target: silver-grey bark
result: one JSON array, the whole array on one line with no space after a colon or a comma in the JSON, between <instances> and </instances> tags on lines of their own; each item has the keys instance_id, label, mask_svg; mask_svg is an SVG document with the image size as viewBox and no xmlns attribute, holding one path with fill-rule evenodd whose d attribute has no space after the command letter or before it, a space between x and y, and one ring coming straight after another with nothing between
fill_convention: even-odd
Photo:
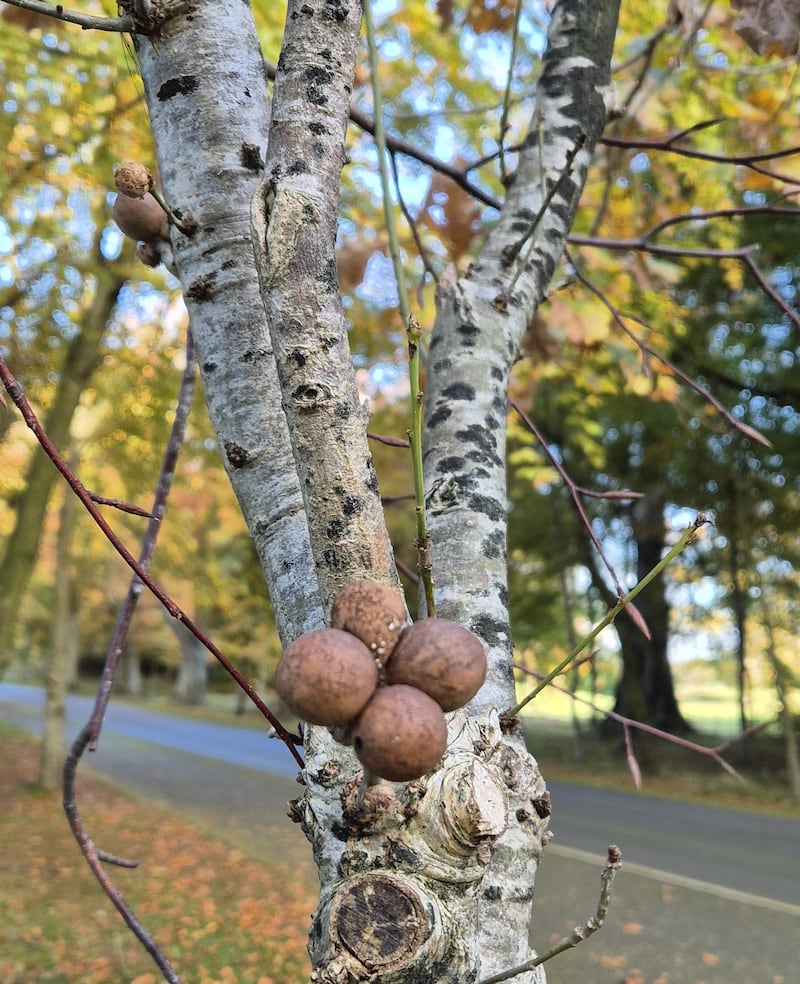
<instances>
[{"instance_id":1,"label":"silver-grey bark","mask_svg":"<svg viewBox=\"0 0 800 984\"><path fill-rule=\"evenodd\" d=\"M602 127L618 1L565 0L556 8L532 129L499 221L468 276L444 289L431 345L427 386L426 468L439 612L473 629L486 642L491 666L486 686L467 710L451 715L447 753L439 771L414 783L363 786L355 758L319 727L306 730L306 790L293 809L314 848L322 889L310 936L314 981L324 984L380 980L386 984L471 982L526 959L534 874L546 835L548 806L544 784L518 733L497 714L514 701L505 563L505 414L508 377L519 344L563 248L594 143ZM249 10L237 0L210 0L195 11L183 3L162 25L157 43L141 40L138 47L166 198L195 227L191 234L172 233L176 261L191 315L209 407L228 468L264 566L283 639L317 626L338 583L363 574L390 581L394 572L346 343L333 252L344 131L361 11L344 0L290 1L269 142L266 87ZM267 162L250 229L247 210L260 182L260 152ZM553 197L538 220L541 176ZM255 291L255 246L264 305ZM517 978L527 984L541 977L535 972Z\"/></svg>"},{"instance_id":2,"label":"silver-grey bark","mask_svg":"<svg viewBox=\"0 0 800 984\"><path fill-rule=\"evenodd\" d=\"M164 4L165 16L155 42L137 35L136 49L157 150L159 176L166 201L192 230L188 236L173 227L171 236L175 264L189 312L208 409L227 470L264 569L279 631L284 644L322 624L322 614L301 493L282 407L270 337L260 297L250 227L250 204L262 177L269 125L269 91L250 9L238 0L212 0L203 3L201 16L185 3Z\"/></svg>"}]
</instances>

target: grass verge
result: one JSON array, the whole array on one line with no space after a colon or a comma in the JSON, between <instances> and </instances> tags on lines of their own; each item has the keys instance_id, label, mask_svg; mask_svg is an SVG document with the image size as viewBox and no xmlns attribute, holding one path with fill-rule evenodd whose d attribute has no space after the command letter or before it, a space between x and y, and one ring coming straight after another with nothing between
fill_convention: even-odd
<instances>
[{"instance_id":1,"label":"grass verge","mask_svg":"<svg viewBox=\"0 0 800 984\"><path fill-rule=\"evenodd\" d=\"M287 864L268 868L170 814L142 804L93 779L78 778L79 805L87 828L99 848L140 861L138 869L109 868L109 873L134 911L165 951L177 973L193 984L291 984L309 980L304 936L315 899ZM0 913L0 981L10 984L155 984L163 978L102 892L78 850L61 807L60 794L40 791L34 784L38 766L38 743L6 727L0 733Z\"/></svg>"}]
</instances>

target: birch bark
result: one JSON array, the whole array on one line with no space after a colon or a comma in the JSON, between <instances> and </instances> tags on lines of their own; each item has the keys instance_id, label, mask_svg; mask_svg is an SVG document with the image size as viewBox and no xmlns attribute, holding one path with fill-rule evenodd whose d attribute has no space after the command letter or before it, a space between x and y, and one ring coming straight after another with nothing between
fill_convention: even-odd
<instances>
[{"instance_id":1,"label":"birch bark","mask_svg":"<svg viewBox=\"0 0 800 984\"><path fill-rule=\"evenodd\" d=\"M517 730L507 733L497 713L513 699L505 562L505 413L508 376L521 339L562 250L595 140L601 129L618 1L565 0L556 8L532 129L498 224L470 273L444 291L430 347L427 408L426 468L439 612L472 628L485 642L491 659L488 683L468 709L450 716L448 749L439 771L414 783L363 787L355 758L320 728L306 730L305 792L292 808L312 844L320 878L320 896L310 935L313 981L324 984L381 980L387 984L472 982L527 959L533 880L546 834L548 807L544 783ZM249 9L237 0L210 0L197 10L183 2L168 11L155 43L140 38L137 46L167 200L195 225L193 234L172 233L177 266L187 299L211 415L231 478L262 559L284 641L318 626L338 584L360 574L391 581L395 576L346 340L333 254L344 136L361 9L342 0L290 0L263 183L258 188L268 123L266 85ZM539 220L543 184L554 194ZM537 970L517 979L528 984L543 977ZM252 236L247 212L256 189Z\"/></svg>"},{"instance_id":2,"label":"birch bark","mask_svg":"<svg viewBox=\"0 0 800 984\"><path fill-rule=\"evenodd\" d=\"M157 38L136 35L135 44L158 155L159 174L165 199L195 230L188 236L173 227L171 236L177 274L182 282L209 412L225 464L264 570L283 644L322 625L322 613L302 499L281 398L269 332L261 300L250 229L250 205L262 176L270 116L269 92L251 10L238 0L207 0L200 11L181 1L163 5Z\"/></svg>"},{"instance_id":3,"label":"birch bark","mask_svg":"<svg viewBox=\"0 0 800 984\"><path fill-rule=\"evenodd\" d=\"M485 642L489 659L487 683L469 707L475 718L515 703L507 588L505 431L508 378L523 334L545 292L569 232L595 143L605 125L610 78L610 63L618 16L619 0L563 0L555 7L528 136L498 221L465 278L444 285L429 348L425 408L425 485L429 489L428 516L438 613L470 628ZM481 956L480 973L485 977L526 961L535 871L546 839L549 802L541 775L518 730L503 738L508 809L506 830L494 845L491 862L483 878L480 918L476 928Z\"/></svg>"}]
</instances>

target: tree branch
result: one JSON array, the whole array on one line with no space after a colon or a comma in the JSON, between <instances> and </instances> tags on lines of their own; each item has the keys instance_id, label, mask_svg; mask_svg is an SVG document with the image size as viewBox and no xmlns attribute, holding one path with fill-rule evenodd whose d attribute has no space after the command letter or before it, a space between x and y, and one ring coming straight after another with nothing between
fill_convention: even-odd
<instances>
[{"instance_id":1,"label":"tree branch","mask_svg":"<svg viewBox=\"0 0 800 984\"><path fill-rule=\"evenodd\" d=\"M276 70L265 176L253 206L253 229L262 298L270 327L283 402L307 518L323 606L327 610L338 587L348 580L367 575L388 582L396 580L392 549L386 532L377 481L365 433L365 412L360 403L336 273L334 248L345 137L360 28L360 7L342 5L333 18L323 0L290 0L281 55ZM308 291L309 276L317 290Z\"/></svg>"},{"instance_id":2,"label":"tree branch","mask_svg":"<svg viewBox=\"0 0 800 984\"><path fill-rule=\"evenodd\" d=\"M302 757L295 747L294 738L273 714L254 689L222 652L160 586L147 573L123 544L95 505L90 494L72 471L44 432L20 385L8 368L4 360L0 356L0 380L47 455L54 464L118 554L142 582L161 603L172 617L182 621L186 627L215 657L270 723L300 767L304 765Z\"/></svg>"},{"instance_id":3,"label":"tree branch","mask_svg":"<svg viewBox=\"0 0 800 984\"><path fill-rule=\"evenodd\" d=\"M61 4L53 5L42 0L3 0L8 4L25 9L38 14L80 26L84 30L97 30L118 33L135 33L138 29L133 17L125 15L116 17L100 17L65 9Z\"/></svg>"}]
</instances>

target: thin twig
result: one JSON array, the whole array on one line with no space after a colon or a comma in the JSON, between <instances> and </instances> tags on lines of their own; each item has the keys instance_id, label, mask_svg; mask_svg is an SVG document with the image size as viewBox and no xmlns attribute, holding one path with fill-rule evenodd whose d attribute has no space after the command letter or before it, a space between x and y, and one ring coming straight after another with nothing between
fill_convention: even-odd
<instances>
[{"instance_id":1,"label":"thin twig","mask_svg":"<svg viewBox=\"0 0 800 984\"><path fill-rule=\"evenodd\" d=\"M154 553L168 497L171 489L179 453L183 444L195 387L196 371L196 361L191 331L188 331L186 345L186 362L182 378L176 409L155 492L149 521L142 542L138 562L142 570L148 571ZM95 703L89 725L90 736L89 751L95 751L117 669L129 628L143 585L139 577L134 573L125 600L121 607L107 652Z\"/></svg>"},{"instance_id":2,"label":"thin twig","mask_svg":"<svg viewBox=\"0 0 800 984\"><path fill-rule=\"evenodd\" d=\"M10 4L31 11L38 14L80 26L84 30L97 30L116 33L133 33L137 31L137 27L133 18L129 16L107 17L94 16L77 11L66 10L61 4L53 5L42 0L4 0Z\"/></svg>"},{"instance_id":3,"label":"thin twig","mask_svg":"<svg viewBox=\"0 0 800 984\"><path fill-rule=\"evenodd\" d=\"M576 926L569 935L563 937L545 952L518 966L483 979L478 984L498 984L535 968L561 953L582 943L602 927L608 912L615 877L622 864L622 855L618 846L609 844L605 866L601 876L601 889L595 914L589 917L584 926Z\"/></svg>"},{"instance_id":4,"label":"thin twig","mask_svg":"<svg viewBox=\"0 0 800 984\"><path fill-rule=\"evenodd\" d=\"M75 740L65 762L63 773L62 800L64 810L73 833L83 855L103 890L122 917L126 924L158 966L168 984L180 984L180 980L165 955L135 915L103 868L101 855L87 832L77 807L75 793L75 777L78 763L89 742L89 728L86 724Z\"/></svg>"},{"instance_id":5,"label":"thin twig","mask_svg":"<svg viewBox=\"0 0 800 984\"><path fill-rule=\"evenodd\" d=\"M594 701L579 696L572 690L550 681L548 686L567 696L574 702L580 703L589 708L595 713L617 723L624 729L627 741L629 730L633 729L641 731L659 739L678 746L711 760L743 785L749 785L748 780L726 761L721 757L728 749L748 739L770 725L770 721L752 725L732 738L713 747L704 746L685 737L668 732L651 725L635 720L612 710L599 707ZM544 680L546 675L514 662L514 668L539 680ZM631 772L638 789L641 781L640 775L638 783L636 773Z\"/></svg>"},{"instance_id":6,"label":"thin twig","mask_svg":"<svg viewBox=\"0 0 800 984\"><path fill-rule=\"evenodd\" d=\"M547 441L535 423L522 408L517 401L509 396L509 403L538 442L542 451L559 475L569 491L571 499L593 545L609 574L618 596L622 596L624 591L614 568L606 555L587 515L580 498L581 494L591 494L599 498L629 499L642 498L642 493L613 492L607 493L590 493L576 485L562 463L550 449ZM649 639L649 634L640 615L638 620L634 619Z\"/></svg>"},{"instance_id":7,"label":"thin twig","mask_svg":"<svg viewBox=\"0 0 800 984\"><path fill-rule=\"evenodd\" d=\"M658 352L630 329L626 323L626 317L609 299L604 292L593 283L582 271L568 250L565 255L572 268L577 279L599 299L610 313L615 323L631 340L639 348L644 361L648 356L660 362L686 385L717 410L730 426L745 436L768 448L772 447L771 442L760 432L735 418L711 392L678 367L675 363ZM643 319L634 315L627 315L629 319L647 329L651 328Z\"/></svg>"},{"instance_id":8,"label":"thin twig","mask_svg":"<svg viewBox=\"0 0 800 984\"><path fill-rule=\"evenodd\" d=\"M408 438L399 438L391 436L383 435L373 432L368 431L367 436L368 438L389 446L393 446L407 448L411 447Z\"/></svg>"},{"instance_id":9,"label":"thin twig","mask_svg":"<svg viewBox=\"0 0 800 984\"><path fill-rule=\"evenodd\" d=\"M534 689L515 705L504 713L504 717L513 718L548 685L559 675L594 641L604 628L613 623L618 614L674 560L696 536L698 530L710 521L704 514L698 514L694 522L684 530L676 543L660 561L624 596L619 597L615 605L608 611L606 615L549 673L544 676Z\"/></svg>"},{"instance_id":10,"label":"thin twig","mask_svg":"<svg viewBox=\"0 0 800 984\"><path fill-rule=\"evenodd\" d=\"M118 499L101 496L95 493L90 493L92 500L99 505L104 505L109 506L123 512L143 518L151 519L153 514L136 505L122 501Z\"/></svg>"},{"instance_id":11,"label":"thin twig","mask_svg":"<svg viewBox=\"0 0 800 984\"><path fill-rule=\"evenodd\" d=\"M118 554L173 617L183 622L186 627L215 657L273 727L300 767L304 767L303 759L295 746L294 738L273 714L255 690L223 653L200 629L172 598L144 571L130 552L122 543L93 502L90 494L64 460L45 433L22 388L9 369L4 359L0 356L0 378L12 400L20 411L27 425L33 432L42 447Z\"/></svg>"}]
</instances>

